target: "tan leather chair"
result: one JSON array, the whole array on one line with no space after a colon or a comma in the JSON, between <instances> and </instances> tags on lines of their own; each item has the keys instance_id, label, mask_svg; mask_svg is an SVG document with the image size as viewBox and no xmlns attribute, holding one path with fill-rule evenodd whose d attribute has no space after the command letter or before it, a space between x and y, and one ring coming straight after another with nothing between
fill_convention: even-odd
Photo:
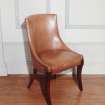
<instances>
[{"instance_id":1,"label":"tan leather chair","mask_svg":"<svg viewBox=\"0 0 105 105\"><path fill-rule=\"evenodd\" d=\"M54 75L70 68L74 68L72 73L73 75L73 80L74 78L77 82L78 86L81 92L83 90L82 85L81 75L83 64L84 63L83 56L72 50L66 46L60 37L58 30L57 22L57 18L56 14L39 14L37 15L33 15L26 18L26 23L28 35L29 43L32 57L32 61L33 65L34 74L38 73L41 75L40 82L42 92L45 98L48 105L51 105L50 94L50 81L53 77ZM29 89L34 79L33 77L32 77L29 83L28 87Z\"/></svg>"}]
</instances>

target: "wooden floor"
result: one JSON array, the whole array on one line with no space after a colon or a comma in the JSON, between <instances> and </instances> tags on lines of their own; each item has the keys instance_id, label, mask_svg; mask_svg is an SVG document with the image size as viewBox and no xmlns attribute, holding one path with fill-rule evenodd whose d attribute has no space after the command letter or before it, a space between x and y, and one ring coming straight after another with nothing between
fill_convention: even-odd
<instances>
[{"instance_id":1,"label":"wooden floor","mask_svg":"<svg viewBox=\"0 0 105 105\"><path fill-rule=\"evenodd\" d=\"M51 85L51 93L52 101L53 105L105 105L105 76L85 76L83 77L84 91L81 93L78 89L76 85L72 79L71 77L67 76L68 77L63 76L61 77L60 77L56 80L52 80ZM41 93L39 85L37 81L35 80L31 88L32 89L27 89L28 79L30 78L26 77L15 77L12 76L8 77L0 77L0 105L46 105L46 103Z\"/></svg>"}]
</instances>

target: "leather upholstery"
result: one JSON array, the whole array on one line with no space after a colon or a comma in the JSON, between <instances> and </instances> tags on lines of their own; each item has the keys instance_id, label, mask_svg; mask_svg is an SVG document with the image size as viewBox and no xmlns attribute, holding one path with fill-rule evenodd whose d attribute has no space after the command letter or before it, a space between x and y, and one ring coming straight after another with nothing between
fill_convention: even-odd
<instances>
[{"instance_id":1,"label":"leather upholstery","mask_svg":"<svg viewBox=\"0 0 105 105\"><path fill-rule=\"evenodd\" d=\"M60 50L48 50L44 51L39 54L40 59L48 65L50 70L54 73L57 73L64 70L65 69L67 69L76 65L80 65L81 58L80 55L75 52L67 50L60 49L62 50L58 49Z\"/></svg>"},{"instance_id":2,"label":"leather upholstery","mask_svg":"<svg viewBox=\"0 0 105 105\"><path fill-rule=\"evenodd\" d=\"M61 38L60 37L58 30L57 21L57 16L54 14L40 14L36 15L33 15L26 18L26 23L28 35L29 43L32 57L33 67L39 71L43 73L46 72L58 73L62 71L75 66L80 65L82 59L82 55L79 54L73 51L65 45Z\"/></svg>"}]
</instances>

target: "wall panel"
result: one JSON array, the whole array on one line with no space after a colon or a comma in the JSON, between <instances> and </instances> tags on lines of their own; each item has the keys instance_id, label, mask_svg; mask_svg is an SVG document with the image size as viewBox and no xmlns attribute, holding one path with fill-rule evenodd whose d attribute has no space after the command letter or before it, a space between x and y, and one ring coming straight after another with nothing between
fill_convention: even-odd
<instances>
[{"instance_id":1,"label":"wall panel","mask_svg":"<svg viewBox=\"0 0 105 105\"><path fill-rule=\"evenodd\" d=\"M1 8L0 10L0 76L4 76L7 75L7 71L5 59L4 52L4 48L3 41L2 30L1 17Z\"/></svg>"},{"instance_id":2,"label":"wall panel","mask_svg":"<svg viewBox=\"0 0 105 105\"><path fill-rule=\"evenodd\" d=\"M27 74L29 73L28 64L30 69L31 69L31 63L30 56L25 53L29 51L28 48L25 48L25 45L24 40L25 42L23 31L21 26L24 21L24 18L32 14L43 13L56 13L58 17L58 23L60 34L62 38L68 45L68 46L72 46L72 48L78 51L84 55L85 59L85 64L83 73L86 74L105 74L105 70L103 69L105 65L105 25L105 19L104 21L105 15L105 6L104 8L105 1L103 0L2 0L0 1L1 15L1 19L2 19L1 23L2 29L2 33L0 33L1 36L2 34L2 41L0 41L0 59L4 60L0 60L0 68L4 69L8 70L8 74ZM2 44L4 48L4 50L2 50L2 49ZM3 53L1 52L4 51Z\"/></svg>"}]
</instances>

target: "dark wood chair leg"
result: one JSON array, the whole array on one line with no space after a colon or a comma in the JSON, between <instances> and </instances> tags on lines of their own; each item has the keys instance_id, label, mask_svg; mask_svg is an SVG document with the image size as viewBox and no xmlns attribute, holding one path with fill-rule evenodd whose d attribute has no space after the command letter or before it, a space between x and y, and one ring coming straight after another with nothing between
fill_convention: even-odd
<instances>
[{"instance_id":1,"label":"dark wood chair leg","mask_svg":"<svg viewBox=\"0 0 105 105\"><path fill-rule=\"evenodd\" d=\"M50 77L50 73L47 73L44 77L39 79L41 90L44 97L47 103L47 105L52 105L50 95L50 79L51 81Z\"/></svg>"},{"instance_id":2,"label":"dark wood chair leg","mask_svg":"<svg viewBox=\"0 0 105 105\"><path fill-rule=\"evenodd\" d=\"M82 58L81 64L78 66L77 67L77 83L80 90L81 91L83 91L82 80L81 74L82 72L82 68L84 63L84 59Z\"/></svg>"},{"instance_id":3,"label":"dark wood chair leg","mask_svg":"<svg viewBox=\"0 0 105 105\"><path fill-rule=\"evenodd\" d=\"M72 71L72 76L74 81L76 82L77 80L77 69L74 67Z\"/></svg>"},{"instance_id":4,"label":"dark wood chair leg","mask_svg":"<svg viewBox=\"0 0 105 105\"><path fill-rule=\"evenodd\" d=\"M34 75L36 74L37 70L34 69L33 72L35 73L32 75L30 75L30 80L28 85L27 88L30 88L34 80Z\"/></svg>"},{"instance_id":5,"label":"dark wood chair leg","mask_svg":"<svg viewBox=\"0 0 105 105\"><path fill-rule=\"evenodd\" d=\"M29 83L27 87L28 88L30 88L34 80L34 77L32 76L31 75Z\"/></svg>"}]
</instances>

